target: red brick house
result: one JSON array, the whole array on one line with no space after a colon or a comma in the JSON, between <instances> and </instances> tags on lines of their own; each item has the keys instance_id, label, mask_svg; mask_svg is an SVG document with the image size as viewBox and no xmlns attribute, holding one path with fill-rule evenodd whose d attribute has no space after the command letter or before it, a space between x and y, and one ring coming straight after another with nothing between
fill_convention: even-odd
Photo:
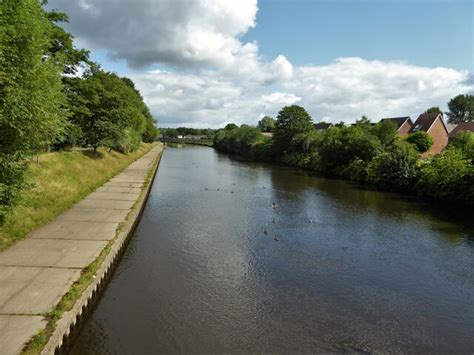
<instances>
[{"instance_id":1,"label":"red brick house","mask_svg":"<svg viewBox=\"0 0 474 355\"><path fill-rule=\"evenodd\" d=\"M424 131L428 133L433 139L433 144L429 151L423 155L432 155L439 154L444 148L448 143L448 130L443 118L443 113L425 113L420 115L408 133L411 134L420 131Z\"/></svg>"},{"instance_id":2,"label":"red brick house","mask_svg":"<svg viewBox=\"0 0 474 355\"><path fill-rule=\"evenodd\" d=\"M413 122L409 116L404 117L388 118L384 118L380 121L384 121L387 120L393 122L396 126L397 131L400 136L404 136L408 135L409 132L413 126Z\"/></svg>"},{"instance_id":3,"label":"red brick house","mask_svg":"<svg viewBox=\"0 0 474 355\"><path fill-rule=\"evenodd\" d=\"M449 136L449 140L452 140L458 133L466 131L469 132L474 133L474 122L462 122L455 126L455 128L450 132Z\"/></svg>"}]
</instances>

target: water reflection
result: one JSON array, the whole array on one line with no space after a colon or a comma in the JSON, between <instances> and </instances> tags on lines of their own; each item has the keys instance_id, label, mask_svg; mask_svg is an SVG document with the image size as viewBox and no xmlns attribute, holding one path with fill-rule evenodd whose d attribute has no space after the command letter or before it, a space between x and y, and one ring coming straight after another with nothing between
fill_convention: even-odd
<instances>
[{"instance_id":1,"label":"water reflection","mask_svg":"<svg viewBox=\"0 0 474 355\"><path fill-rule=\"evenodd\" d=\"M326 179L291 168L241 162L202 147L185 147L179 149L167 148L140 225L111 283L72 349L72 353L238 352L342 351L427 352L472 352L474 348L474 250L472 246L472 221L459 215L455 223L449 222L450 218L424 205L394 194L386 194L360 189L345 182Z\"/></svg>"}]
</instances>

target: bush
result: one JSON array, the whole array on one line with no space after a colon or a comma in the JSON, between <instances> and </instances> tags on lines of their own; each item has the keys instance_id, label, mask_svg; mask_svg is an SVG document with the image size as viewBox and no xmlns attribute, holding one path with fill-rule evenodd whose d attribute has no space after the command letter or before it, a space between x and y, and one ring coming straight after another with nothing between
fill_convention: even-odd
<instances>
[{"instance_id":1,"label":"bush","mask_svg":"<svg viewBox=\"0 0 474 355\"><path fill-rule=\"evenodd\" d=\"M0 222L2 224L6 215L14 204L19 198L21 190L24 188L25 182L24 178L27 165L21 153L11 154L0 154Z\"/></svg>"},{"instance_id":2,"label":"bush","mask_svg":"<svg viewBox=\"0 0 474 355\"><path fill-rule=\"evenodd\" d=\"M421 194L434 198L440 199L461 200L473 204L474 202L474 166L469 158L467 158L461 150L453 147L447 149L437 156L432 158L430 162L422 166L419 180L417 186Z\"/></svg>"},{"instance_id":3,"label":"bush","mask_svg":"<svg viewBox=\"0 0 474 355\"><path fill-rule=\"evenodd\" d=\"M426 132L422 131L420 131L409 135L406 139L407 142L411 144L421 153L427 152L431 147L433 144L433 140L431 136Z\"/></svg>"},{"instance_id":4,"label":"bush","mask_svg":"<svg viewBox=\"0 0 474 355\"><path fill-rule=\"evenodd\" d=\"M403 142L399 142L389 151L383 152L378 155L368 164L367 173L367 181L381 189L393 191L412 191L418 175L418 169L417 164L419 157L418 152L410 145Z\"/></svg>"},{"instance_id":5,"label":"bush","mask_svg":"<svg viewBox=\"0 0 474 355\"><path fill-rule=\"evenodd\" d=\"M453 140L448 146L448 148L453 147L454 147L462 151L465 157L470 158L468 159L474 160L474 133L470 132L459 132Z\"/></svg>"}]
</instances>

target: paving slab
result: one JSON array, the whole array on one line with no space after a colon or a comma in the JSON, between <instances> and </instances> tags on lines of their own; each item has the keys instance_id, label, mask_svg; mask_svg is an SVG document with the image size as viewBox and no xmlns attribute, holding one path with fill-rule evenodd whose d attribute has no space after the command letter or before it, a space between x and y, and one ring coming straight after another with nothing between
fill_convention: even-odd
<instances>
[{"instance_id":1,"label":"paving slab","mask_svg":"<svg viewBox=\"0 0 474 355\"><path fill-rule=\"evenodd\" d=\"M0 265L9 266L35 266L52 267L75 268L83 268L90 264L100 253L107 243L106 241L78 240L44 239L32 239L28 238L17 243L1 253L0 254Z\"/></svg>"},{"instance_id":2,"label":"paving slab","mask_svg":"<svg viewBox=\"0 0 474 355\"><path fill-rule=\"evenodd\" d=\"M92 209L78 208L73 207L73 208L63 213L56 218L56 220L63 221L74 221L97 222L114 222L119 223L124 221L129 211L127 210L96 209Z\"/></svg>"},{"instance_id":3,"label":"paving slab","mask_svg":"<svg viewBox=\"0 0 474 355\"><path fill-rule=\"evenodd\" d=\"M5 355L15 355L20 353L24 345L30 338L38 333L38 331L46 326L47 322L42 316L12 315L0 315L0 337L1 353Z\"/></svg>"},{"instance_id":4,"label":"paving slab","mask_svg":"<svg viewBox=\"0 0 474 355\"><path fill-rule=\"evenodd\" d=\"M110 240L115 237L117 228L120 223L98 222L86 222L78 221L74 222L68 221L61 221L55 220L34 231L30 234L29 238L50 239L67 239L90 240Z\"/></svg>"},{"instance_id":5,"label":"paving slab","mask_svg":"<svg viewBox=\"0 0 474 355\"><path fill-rule=\"evenodd\" d=\"M112 192L125 193L138 194L141 192L141 188L135 187L124 187L108 186L104 186L96 190L98 192Z\"/></svg>"},{"instance_id":6,"label":"paving slab","mask_svg":"<svg viewBox=\"0 0 474 355\"><path fill-rule=\"evenodd\" d=\"M100 209L123 210L130 210L135 202L134 200L119 200L121 201L113 200L108 200L94 199L86 198L80 202L75 205L75 208L88 209Z\"/></svg>"},{"instance_id":7,"label":"paving slab","mask_svg":"<svg viewBox=\"0 0 474 355\"><path fill-rule=\"evenodd\" d=\"M101 191L110 187L114 187L115 188L119 187L139 189L134 191L136 191L142 192L141 191L143 186L144 185L139 183L121 182L108 182L101 187L96 190L97 191Z\"/></svg>"},{"instance_id":8,"label":"paving slab","mask_svg":"<svg viewBox=\"0 0 474 355\"><path fill-rule=\"evenodd\" d=\"M38 314L50 312L68 290L73 283L80 277L81 270L75 269L32 267L0 266L0 283L2 286L0 289L0 314Z\"/></svg>"},{"instance_id":9,"label":"paving slab","mask_svg":"<svg viewBox=\"0 0 474 355\"><path fill-rule=\"evenodd\" d=\"M130 193L108 192L103 192L97 191L92 193L86 198L91 199L104 200L125 201L136 201L140 195L139 193Z\"/></svg>"},{"instance_id":10,"label":"paving slab","mask_svg":"<svg viewBox=\"0 0 474 355\"><path fill-rule=\"evenodd\" d=\"M144 183L145 181L145 179L131 178L123 177L125 178L117 177L110 180L112 182L117 182L134 183Z\"/></svg>"}]
</instances>

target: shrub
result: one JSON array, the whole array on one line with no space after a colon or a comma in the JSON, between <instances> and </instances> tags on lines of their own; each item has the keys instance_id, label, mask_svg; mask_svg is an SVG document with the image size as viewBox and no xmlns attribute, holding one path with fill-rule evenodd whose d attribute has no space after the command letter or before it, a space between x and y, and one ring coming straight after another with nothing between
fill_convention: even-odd
<instances>
[{"instance_id":1,"label":"shrub","mask_svg":"<svg viewBox=\"0 0 474 355\"><path fill-rule=\"evenodd\" d=\"M450 147L454 147L462 151L465 156L466 157L470 159L474 159L474 133L470 132L459 132L453 140L449 145L448 148Z\"/></svg>"},{"instance_id":2,"label":"shrub","mask_svg":"<svg viewBox=\"0 0 474 355\"><path fill-rule=\"evenodd\" d=\"M375 185L381 189L395 191L407 191L412 190L418 175L418 170L417 163L420 156L415 149L410 145L404 142L399 142L393 146L391 150L378 154L369 164L367 170L367 181Z\"/></svg>"},{"instance_id":3,"label":"shrub","mask_svg":"<svg viewBox=\"0 0 474 355\"><path fill-rule=\"evenodd\" d=\"M427 152L431 147L433 144L433 140L431 136L426 132L422 131L420 131L409 135L406 139L407 142L411 144L421 153Z\"/></svg>"},{"instance_id":4,"label":"shrub","mask_svg":"<svg viewBox=\"0 0 474 355\"><path fill-rule=\"evenodd\" d=\"M428 163L422 166L419 180L417 186L421 194L435 198L441 199L458 200L462 200L469 203L474 203L474 166L471 161L463 154L462 150L452 147L447 149L435 157Z\"/></svg>"}]
</instances>

